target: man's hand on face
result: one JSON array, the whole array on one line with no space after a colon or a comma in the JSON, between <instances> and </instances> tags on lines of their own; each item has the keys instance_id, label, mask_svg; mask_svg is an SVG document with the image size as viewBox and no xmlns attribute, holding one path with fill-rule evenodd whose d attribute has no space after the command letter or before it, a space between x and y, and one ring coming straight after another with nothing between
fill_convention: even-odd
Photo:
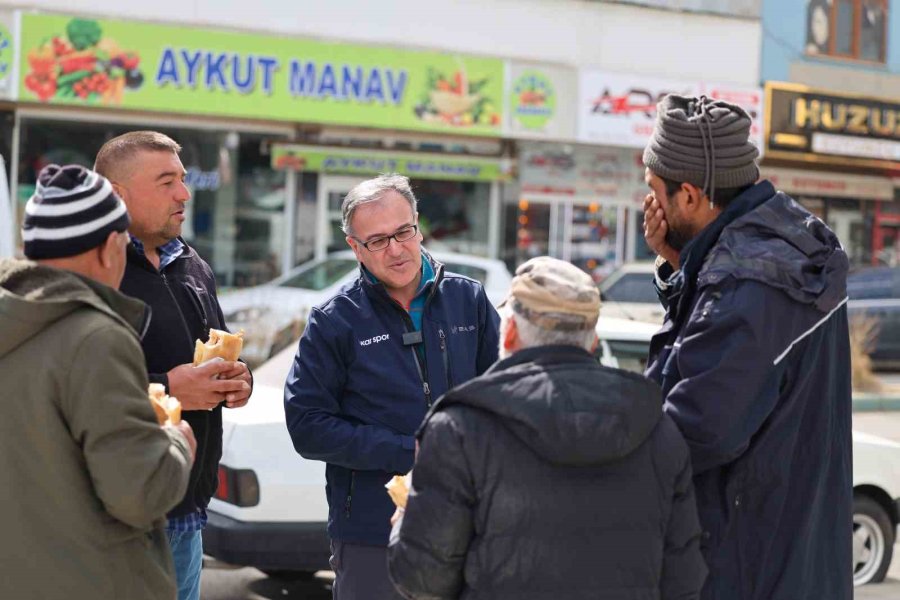
<instances>
[{"instance_id":1,"label":"man's hand on face","mask_svg":"<svg viewBox=\"0 0 900 600\"><path fill-rule=\"evenodd\" d=\"M183 410L208 410L213 408L223 401L228 394L235 394L239 399L243 394L245 404L250 392L249 382L239 378L235 379L227 379L221 378L223 374L236 371L239 363L231 361L214 360L196 367L189 363L178 366L168 372L169 390L170 395L174 396L181 402Z\"/></svg>"},{"instance_id":2,"label":"man's hand on face","mask_svg":"<svg viewBox=\"0 0 900 600\"><path fill-rule=\"evenodd\" d=\"M679 267L679 252L670 246L666 240L666 235L668 231L668 226L663 209L652 194L647 194L643 202L644 218L644 236L649 248L668 262L676 271Z\"/></svg>"},{"instance_id":3,"label":"man's hand on face","mask_svg":"<svg viewBox=\"0 0 900 600\"><path fill-rule=\"evenodd\" d=\"M230 392L225 395L225 403L227 408L239 408L247 404L252 391L252 379L246 364L239 362L234 362L234 368L220 374L220 379L223 379L246 382L246 389L242 389L236 392Z\"/></svg>"}]
</instances>

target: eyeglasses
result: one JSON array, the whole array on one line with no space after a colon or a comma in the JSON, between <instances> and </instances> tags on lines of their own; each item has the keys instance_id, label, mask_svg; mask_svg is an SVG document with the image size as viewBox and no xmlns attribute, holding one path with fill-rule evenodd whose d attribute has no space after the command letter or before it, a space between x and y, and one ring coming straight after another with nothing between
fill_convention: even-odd
<instances>
[{"instance_id":1,"label":"eyeglasses","mask_svg":"<svg viewBox=\"0 0 900 600\"><path fill-rule=\"evenodd\" d=\"M370 252L376 252L384 250L388 247L392 238L399 243L407 241L415 237L418 232L418 224L413 224L402 228L391 235L372 239L366 242L356 240Z\"/></svg>"}]
</instances>

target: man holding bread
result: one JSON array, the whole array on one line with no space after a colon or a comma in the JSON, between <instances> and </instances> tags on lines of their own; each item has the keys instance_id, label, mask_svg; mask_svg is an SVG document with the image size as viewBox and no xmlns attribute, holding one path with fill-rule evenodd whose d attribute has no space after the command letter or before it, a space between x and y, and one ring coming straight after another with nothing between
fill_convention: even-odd
<instances>
[{"instance_id":1,"label":"man holding bread","mask_svg":"<svg viewBox=\"0 0 900 600\"><path fill-rule=\"evenodd\" d=\"M180 146L168 136L153 131L135 131L117 137L104 144L96 158L95 169L110 179L114 188L128 207L132 219L122 291L147 303L152 310L153 317L142 341L150 381L161 384L182 402L183 416L193 427L198 441L197 459L192 470L188 488L181 503L170 512L167 530L175 563L180 600L198 600L202 559L202 530L207 521L206 508L217 487L217 472L222 450L222 406L236 408L246 404L252 389L252 379L247 367L234 356L194 366L194 357L198 340L205 343L212 330L225 330L225 323L217 298L214 276L209 266L180 236L185 217L184 206L191 197L184 181L186 173L179 157Z\"/></svg>"},{"instance_id":2,"label":"man holding bread","mask_svg":"<svg viewBox=\"0 0 900 600\"><path fill-rule=\"evenodd\" d=\"M416 199L405 176L392 174L364 181L348 193L342 204L342 227L360 264L359 277L326 302L312 309L285 387L286 422L296 451L308 459L326 461L326 490L329 507L328 531L332 547L331 563L336 575L333 590L335 600L391 600L399 597L387 577L386 550L393 505L384 487L393 475L406 473L413 464L416 430L433 402L445 391L485 371L497 358L498 316L479 282L447 271L421 247Z\"/></svg>"},{"instance_id":3,"label":"man holding bread","mask_svg":"<svg viewBox=\"0 0 900 600\"><path fill-rule=\"evenodd\" d=\"M160 427L148 397L148 380L139 340L150 316L144 304L117 291L124 272L129 215L107 179L81 167L48 165L40 172L35 193L26 205L23 233L25 260L0 259L0 376L4 397L0 434L0 530L1 598L132 600L173 598L176 590L174 570L164 530L166 512L180 501L187 486L196 443L188 423Z\"/></svg>"}]
</instances>

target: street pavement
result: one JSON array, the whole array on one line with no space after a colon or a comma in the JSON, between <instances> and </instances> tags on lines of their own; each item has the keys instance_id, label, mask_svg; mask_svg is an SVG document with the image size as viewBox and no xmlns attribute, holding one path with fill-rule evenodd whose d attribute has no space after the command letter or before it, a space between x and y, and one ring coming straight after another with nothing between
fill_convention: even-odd
<instances>
[{"instance_id":1,"label":"street pavement","mask_svg":"<svg viewBox=\"0 0 900 600\"><path fill-rule=\"evenodd\" d=\"M321 572L311 581L291 581L269 577L254 568L237 568L209 559L205 562L202 578L201 600L331 600L330 584L333 574L329 572ZM900 442L900 412L854 412L854 429ZM855 589L856 600L900 600L900 543L894 548L894 559L885 583L868 585ZM900 374L893 379L900 385ZM564 598L564 589L559 592Z\"/></svg>"}]
</instances>

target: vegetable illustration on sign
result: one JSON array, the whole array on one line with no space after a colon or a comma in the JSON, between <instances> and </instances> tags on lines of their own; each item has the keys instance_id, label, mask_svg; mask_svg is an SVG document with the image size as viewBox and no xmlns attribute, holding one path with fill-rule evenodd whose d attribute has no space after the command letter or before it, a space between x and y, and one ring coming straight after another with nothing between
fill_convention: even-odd
<instances>
[{"instance_id":1,"label":"vegetable illustration on sign","mask_svg":"<svg viewBox=\"0 0 900 600\"><path fill-rule=\"evenodd\" d=\"M459 68L450 76L432 67L428 68L427 84L420 101L413 109L419 119L426 122L441 123L459 127L478 125L498 126L500 122L500 114L494 107L492 100L481 92L490 81L487 77L470 82L465 68L459 60Z\"/></svg>"},{"instance_id":2,"label":"vegetable illustration on sign","mask_svg":"<svg viewBox=\"0 0 900 600\"><path fill-rule=\"evenodd\" d=\"M143 83L144 78L139 68L140 58L137 53L121 49L115 40L104 38L101 26L96 20L72 18L65 27L65 36L55 35L29 51L27 55L29 70L24 80L25 87L42 102L66 100L120 104L125 88L138 89Z\"/></svg>"}]
</instances>

